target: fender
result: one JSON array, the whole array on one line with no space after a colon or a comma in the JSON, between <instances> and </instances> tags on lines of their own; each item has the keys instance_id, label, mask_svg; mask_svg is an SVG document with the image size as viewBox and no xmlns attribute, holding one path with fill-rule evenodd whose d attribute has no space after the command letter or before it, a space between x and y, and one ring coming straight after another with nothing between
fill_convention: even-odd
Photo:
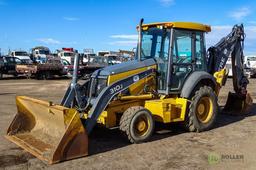
<instances>
[{"instance_id":1,"label":"fender","mask_svg":"<svg viewBox=\"0 0 256 170\"><path fill-rule=\"evenodd\" d=\"M214 87L216 86L216 82L214 77L210 74L208 72L202 71L196 71L192 73L186 80L182 88L181 93L181 97L185 98L189 98L192 92L196 86L197 86L199 82L206 80L211 82L214 86Z\"/></svg>"}]
</instances>

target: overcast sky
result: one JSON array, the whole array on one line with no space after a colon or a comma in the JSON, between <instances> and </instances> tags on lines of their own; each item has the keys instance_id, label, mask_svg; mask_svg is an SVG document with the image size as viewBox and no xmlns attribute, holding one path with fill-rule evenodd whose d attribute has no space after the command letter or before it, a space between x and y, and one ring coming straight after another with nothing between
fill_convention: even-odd
<instances>
[{"instance_id":1,"label":"overcast sky","mask_svg":"<svg viewBox=\"0 0 256 170\"><path fill-rule=\"evenodd\" d=\"M52 50L64 47L73 47L81 51L85 48L92 48L96 50L112 50L125 49L130 50L136 46L137 36L136 27L141 17L146 22L175 21L183 21L198 22L211 25L213 31L207 35L207 46L212 45L218 41L221 37L227 35L231 30L233 25L237 23L244 23L247 36L245 42L245 54L256 54L256 1L252 0L235 1L233 0L141 0L75 0L71 1L59 0L52 1L48 0L0 0L0 47L2 51L6 52L10 49L19 49L28 50L35 46L40 45L48 46Z\"/></svg>"}]
</instances>

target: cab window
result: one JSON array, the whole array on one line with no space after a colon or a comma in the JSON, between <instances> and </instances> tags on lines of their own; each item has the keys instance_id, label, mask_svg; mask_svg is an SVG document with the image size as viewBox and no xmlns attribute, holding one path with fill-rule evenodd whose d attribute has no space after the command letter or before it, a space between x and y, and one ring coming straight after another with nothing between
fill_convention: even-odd
<instances>
[{"instance_id":1,"label":"cab window","mask_svg":"<svg viewBox=\"0 0 256 170\"><path fill-rule=\"evenodd\" d=\"M201 71L208 69L206 67L205 49L204 38L204 37L202 32L196 32L195 37L195 47L196 45L195 52L195 57L196 65L195 69Z\"/></svg>"},{"instance_id":2,"label":"cab window","mask_svg":"<svg viewBox=\"0 0 256 170\"><path fill-rule=\"evenodd\" d=\"M186 31L176 30L175 33L173 53L173 63L181 64L184 63L191 63L192 59L192 37L191 32Z\"/></svg>"}]
</instances>

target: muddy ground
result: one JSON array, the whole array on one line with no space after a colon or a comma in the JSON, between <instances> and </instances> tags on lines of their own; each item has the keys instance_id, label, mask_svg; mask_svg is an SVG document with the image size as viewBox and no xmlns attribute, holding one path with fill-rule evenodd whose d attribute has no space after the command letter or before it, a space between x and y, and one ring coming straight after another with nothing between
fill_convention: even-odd
<instances>
[{"instance_id":1,"label":"muddy ground","mask_svg":"<svg viewBox=\"0 0 256 170\"><path fill-rule=\"evenodd\" d=\"M249 113L239 116L234 116L219 114L216 125L212 130L201 133L189 133L182 130L176 126L163 126L159 125L158 129L153 136L151 142L140 144L130 144L125 140L117 129L111 130L103 129L99 128L94 130L90 140L90 156L61 163L49 166L5 139L4 137L7 128L16 113L15 98L16 95L24 95L45 100L50 100L54 102L59 103L67 87L70 80L54 80L42 81L22 79L17 80L11 79L0 80L0 169L112 169L193 169L225 169L229 168L236 169L255 169L256 165L256 105L253 105L252 109ZM232 88L231 80L228 80L226 87L222 89L219 102L221 106L225 102L228 91ZM255 98L256 79L251 79L251 83L249 86L249 90L253 98Z\"/></svg>"}]
</instances>

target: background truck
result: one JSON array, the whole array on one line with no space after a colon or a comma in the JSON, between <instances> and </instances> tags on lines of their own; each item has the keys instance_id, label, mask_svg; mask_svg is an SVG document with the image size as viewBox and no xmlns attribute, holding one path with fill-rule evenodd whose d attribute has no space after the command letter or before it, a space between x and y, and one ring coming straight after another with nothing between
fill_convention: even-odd
<instances>
[{"instance_id":1,"label":"background truck","mask_svg":"<svg viewBox=\"0 0 256 170\"><path fill-rule=\"evenodd\" d=\"M57 52L59 57L62 59L64 59L68 61L69 63L73 64L74 62L74 58L77 53L77 50L75 50L72 48L62 48L61 50L57 50L59 51Z\"/></svg>"},{"instance_id":2,"label":"background truck","mask_svg":"<svg viewBox=\"0 0 256 170\"><path fill-rule=\"evenodd\" d=\"M33 72L33 76L37 79L51 79L54 75L61 76L66 73L64 72L63 71L63 67L64 67L61 61L60 57L56 57L52 55L49 48L47 47L41 46L37 46L32 49L31 55L31 59L33 60L35 67L36 72Z\"/></svg>"},{"instance_id":3,"label":"background truck","mask_svg":"<svg viewBox=\"0 0 256 170\"><path fill-rule=\"evenodd\" d=\"M245 61L244 59L245 63L245 67L247 71L248 76L253 78L256 77L256 55L247 55L249 56L245 56Z\"/></svg>"},{"instance_id":4,"label":"background truck","mask_svg":"<svg viewBox=\"0 0 256 170\"><path fill-rule=\"evenodd\" d=\"M12 75L16 77L19 75L24 75L27 77L31 77L33 73L34 74L36 73L36 69L35 65L31 64L29 64L23 60L21 60L18 58L10 56L4 56L0 57L0 79L2 79L4 74L8 75Z\"/></svg>"},{"instance_id":5,"label":"background truck","mask_svg":"<svg viewBox=\"0 0 256 170\"><path fill-rule=\"evenodd\" d=\"M32 61L29 55L26 51L11 51L10 55L9 53L10 56L15 57L19 59L24 63L28 63L28 64L32 63Z\"/></svg>"},{"instance_id":6,"label":"background truck","mask_svg":"<svg viewBox=\"0 0 256 170\"><path fill-rule=\"evenodd\" d=\"M63 67L63 76L70 78L72 77L73 73L73 65L69 63L66 59L61 59L61 61L63 65L64 69ZM83 76L81 73L83 72L83 66L79 66L77 73L77 75L79 78Z\"/></svg>"},{"instance_id":7,"label":"background truck","mask_svg":"<svg viewBox=\"0 0 256 170\"><path fill-rule=\"evenodd\" d=\"M81 54L79 60L79 69L82 76L82 77L86 78L90 76L92 73L98 69L103 68L109 65L107 61L103 58L105 57L97 56L93 53L88 54L88 53L86 54Z\"/></svg>"},{"instance_id":8,"label":"background truck","mask_svg":"<svg viewBox=\"0 0 256 170\"><path fill-rule=\"evenodd\" d=\"M36 46L38 47L34 47L32 50L31 54L31 58L32 60L37 62L38 63L46 63L47 57L51 56L50 55L50 51L48 47L40 46Z\"/></svg>"},{"instance_id":9,"label":"background truck","mask_svg":"<svg viewBox=\"0 0 256 170\"><path fill-rule=\"evenodd\" d=\"M51 57L53 58L47 58L46 63L42 64L41 63L37 63L35 64L36 68L36 73L34 74L36 78L41 80L42 79L50 79L54 77L55 75L60 76L64 76L62 75L66 73L64 73L63 70L64 67L59 58L55 58Z\"/></svg>"}]
</instances>

